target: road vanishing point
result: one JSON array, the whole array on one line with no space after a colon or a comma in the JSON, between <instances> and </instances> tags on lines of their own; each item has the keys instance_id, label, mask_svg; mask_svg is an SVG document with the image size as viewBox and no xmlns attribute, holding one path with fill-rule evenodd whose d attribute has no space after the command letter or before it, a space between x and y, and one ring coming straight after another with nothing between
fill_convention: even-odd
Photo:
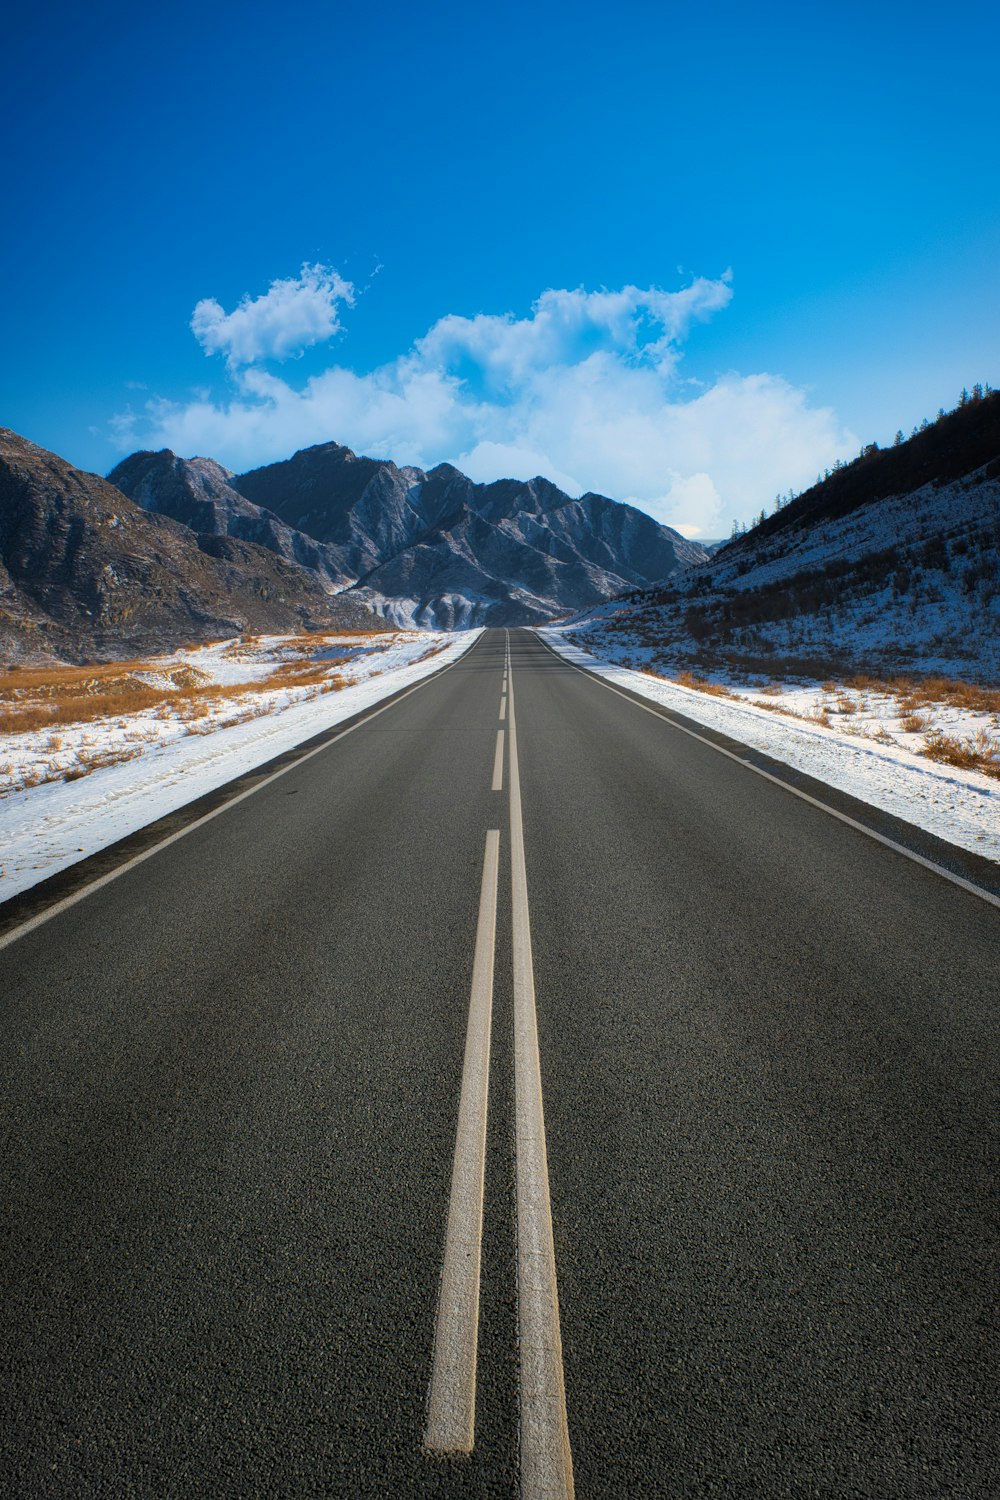
<instances>
[{"instance_id":1,"label":"road vanishing point","mask_svg":"<svg viewBox=\"0 0 1000 1500\"><path fill-rule=\"evenodd\" d=\"M997 1280L1000 1015L1000 912L995 894L897 845L905 834L749 763L751 752L632 699L558 657L531 631L486 630L457 662L149 839L84 867L50 905L8 913L0 948L3 1101L0 1494L21 1500L463 1496L560 1497L995 1497L1000 1491Z\"/></svg>"}]
</instances>

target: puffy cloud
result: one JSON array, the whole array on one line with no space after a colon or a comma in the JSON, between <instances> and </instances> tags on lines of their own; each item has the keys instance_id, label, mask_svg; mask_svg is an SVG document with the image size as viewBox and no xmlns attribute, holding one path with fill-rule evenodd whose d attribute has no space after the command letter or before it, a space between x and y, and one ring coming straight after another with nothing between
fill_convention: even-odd
<instances>
[{"instance_id":1,"label":"puffy cloud","mask_svg":"<svg viewBox=\"0 0 1000 1500\"><path fill-rule=\"evenodd\" d=\"M516 392L545 370L576 365L602 351L626 363L646 362L662 369L672 367L676 357L675 346L695 320L703 320L727 305L732 296L728 274L717 282L700 278L681 291L671 292L627 286L618 291L548 290L535 302L530 318L481 314L471 318L454 315L443 316L415 346L415 359L428 367L455 371L471 382L478 374L487 391Z\"/></svg>"},{"instance_id":2,"label":"puffy cloud","mask_svg":"<svg viewBox=\"0 0 1000 1500\"><path fill-rule=\"evenodd\" d=\"M320 264L303 264L299 277L273 281L268 291L255 299L245 295L233 312L227 314L217 299L203 298L195 307L190 327L207 354L223 353L232 369L269 358L282 359L328 339L341 330L337 306L342 302L353 305L355 288L331 269Z\"/></svg>"},{"instance_id":3,"label":"puffy cloud","mask_svg":"<svg viewBox=\"0 0 1000 1500\"><path fill-rule=\"evenodd\" d=\"M149 401L142 414L117 418L119 444L167 445L184 454L209 453L238 470L286 456L299 447L335 438L362 452L428 467L448 459L477 479L546 475L572 494L592 489L629 501L690 535L722 536L734 518L748 519L780 491L810 483L817 471L857 444L829 409L811 407L804 392L775 375L729 373L693 396L677 375L682 343L695 323L726 307L733 296L728 274L715 282L701 278L677 292L627 286L617 291L546 290L527 316L443 316L406 354L366 374L336 364L296 386L259 363L267 354L282 355L337 330L337 302L351 302L353 289L325 267L304 267L300 279L274 283L267 294L218 319L195 311L202 343L225 353L235 387L231 400Z\"/></svg>"}]
</instances>

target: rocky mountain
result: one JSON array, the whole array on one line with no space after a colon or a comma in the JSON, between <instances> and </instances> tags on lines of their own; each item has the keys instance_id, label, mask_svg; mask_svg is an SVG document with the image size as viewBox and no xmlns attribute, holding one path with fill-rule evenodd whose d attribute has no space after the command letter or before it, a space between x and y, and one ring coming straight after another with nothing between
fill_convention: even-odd
<instances>
[{"instance_id":1,"label":"rocky mountain","mask_svg":"<svg viewBox=\"0 0 1000 1500\"><path fill-rule=\"evenodd\" d=\"M874 445L718 551L701 569L676 577L669 587L643 591L579 617L574 634L580 643L616 660L673 668L726 668L738 672L838 678L852 673L944 675L984 683L1000 684L1000 393L976 395L885 451Z\"/></svg>"},{"instance_id":2,"label":"rocky mountain","mask_svg":"<svg viewBox=\"0 0 1000 1500\"><path fill-rule=\"evenodd\" d=\"M224 534L247 536L317 570L331 585L344 588L396 623L451 629L483 624L527 624L666 578L706 557L704 549L631 507L591 493L575 501L544 479L476 484L447 463L428 471L359 456L339 444L327 443L298 452L290 459L236 477L208 459L183 460L168 452L135 454L112 472L110 479L142 506Z\"/></svg>"},{"instance_id":3,"label":"rocky mountain","mask_svg":"<svg viewBox=\"0 0 1000 1500\"><path fill-rule=\"evenodd\" d=\"M196 531L163 514L149 514L103 478L82 471L6 429L0 428L0 651L8 662L49 655L74 662L168 649L184 641L218 638L247 631L288 632L349 627L378 628L378 622L360 602L331 597L316 573L288 561L273 550L226 533Z\"/></svg>"},{"instance_id":4,"label":"rocky mountain","mask_svg":"<svg viewBox=\"0 0 1000 1500\"><path fill-rule=\"evenodd\" d=\"M210 458L182 459L168 450L135 453L118 465L108 476L108 480L144 510L166 515L203 535L230 536L262 546L291 562L316 571L332 591L339 591L355 580L345 573L339 551L286 524L275 513L246 499L232 484L234 474Z\"/></svg>"}]
</instances>

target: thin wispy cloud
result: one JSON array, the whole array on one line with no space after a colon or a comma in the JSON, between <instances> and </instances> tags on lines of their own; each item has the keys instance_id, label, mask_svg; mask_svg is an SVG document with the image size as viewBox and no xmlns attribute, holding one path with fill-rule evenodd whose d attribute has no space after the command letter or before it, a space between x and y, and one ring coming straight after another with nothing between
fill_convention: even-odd
<instances>
[{"instance_id":1,"label":"thin wispy cloud","mask_svg":"<svg viewBox=\"0 0 1000 1500\"><path fill-rule=\"evenodd\" d=\"M747 519L776 493L811 482L817 471L856 444L829 409L811 407L805 393L772 373L728 373L694 394L680 374L683 346L695 325L727 309L734 295L730 276L697 279L677 291L626 286L616 290L546 290L524 318L509 314L445 315L397 359L360 374L339 362L299 383L266 366L341 332L340 309L355 304L354 288L328 267L304 266L298 278L274 282L264 295L243 300L229 315L211 298L198 303L191 326L206 352L223 355L233 390L230 399L149 400L140 414L126 413L115 421L119 446L168 446L185 455L209 454L239 470L287 456L297 448L334 438L361 452L428 467L447 459L478 480L545 474L573 494L592 489L629 501L690 534L720 535L733 518Z\"/></svg>"}]
</instances>

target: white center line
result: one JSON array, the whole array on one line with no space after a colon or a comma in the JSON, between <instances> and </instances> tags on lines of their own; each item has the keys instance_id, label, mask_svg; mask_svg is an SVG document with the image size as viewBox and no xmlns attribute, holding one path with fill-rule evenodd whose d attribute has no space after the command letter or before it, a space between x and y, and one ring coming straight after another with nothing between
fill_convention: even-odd
<instances>
[{"instance_id":1,"label":"white center line","mask_svg":"<svg viewBox=\"0 0 1000 1500\"><path fill-rule=\"evenodd\" d=\"M476 1375L485 1156L498 873L499 830L489 830L486 840L464 1063L429 1400L424 1446L435 1452L471 1452L474 1445Z\"/></svg>"},{"instance_id":2,"label":"white center line","mask_svg":"<svg viewBox=\"0 0 1000 1500\"><path fill-rule=\"evenodd\" d=\"M503 764L505 731L501 729L497 731L495 755L491 791L502 791L503 783Z\"/></svg>"},{"instance_id":3,"label":"white center line","mask_svg":"<svg viewBox=\"0 0 1000 1500\"><path fill-rule=\"evenodd\" d=\"M515 1051L515 1131L520 1382L520 1493L522 1500L568 1500L575 1494L568 1429L546 1150L517 750L512 671L510 679L510 803Z\"/></svg>"}]
</instances>

